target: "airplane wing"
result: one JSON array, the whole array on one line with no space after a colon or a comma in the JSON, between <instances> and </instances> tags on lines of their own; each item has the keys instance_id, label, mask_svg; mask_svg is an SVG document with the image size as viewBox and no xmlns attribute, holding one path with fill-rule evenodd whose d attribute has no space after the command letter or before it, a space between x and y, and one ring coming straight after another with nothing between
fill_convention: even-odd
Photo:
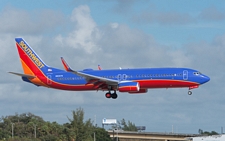
<instances>
[{"instance_id":1,"label":"airplane wing","mask_svg":"<svg viewBox=\"0 0 225 141\"><path fill-rule=\"evenodd\" d=\"M87 83L99 81L105 82L107 84L112 85L116 85L120 82L117 80L111 79L97 76L82 72L73 70L69 67L68 63L62 58L64 57L61 57L61 60L66 71L71 72L75 74L86 78L87 82ZM94 80L96 81L91 81Z\"/></svg>"},{"instance_id":2,"label":"airplane wing","mask_svg":"<svg viewBox=\"0 0 225 141\"><path fill-rule=\"evenodd\" d=\"M120 82L117 80L111 79L97 76L88 74L83 72L77 71L72 72L74 73L81 76L87 78L85 79L89 81L90 80L96 79L94 80L98 79L97 80L105 82L106 84L115 85L116 85Z\"/></svg>"},{"instance_id":3,"label":"airplane wing","mask_svg":"<svg viewBox=\"0 0 225 141\"><path fill-rule=\"evenodd\" d=\"M32 75L24 74L12 72L7 72L9 73L23 77L30 78L35 78L37 76Z\"/></svg>"},{"instance_id":4,"label":"airplane wing","mask_svg":"<svg viewBox=\"0 0 225 141\"><path fill-rule=\"evenodd\" d=\"M112 85L116 85L120 82L118 80L110 79L106 78L93 75L78 71L71 70L71 72L75 74L86 78L87 82L87 83L101 81L101 82L105 82L107 84ZM94 80L96 81L91 81Z\"/></svg>"}]
</instances>

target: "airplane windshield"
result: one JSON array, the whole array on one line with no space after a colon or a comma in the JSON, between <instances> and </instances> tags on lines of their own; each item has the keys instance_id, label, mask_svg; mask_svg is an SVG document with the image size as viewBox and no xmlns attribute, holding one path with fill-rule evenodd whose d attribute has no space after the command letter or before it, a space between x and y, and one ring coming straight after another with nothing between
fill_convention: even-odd
<instances>
[{"instance_id":1,"label":"airplane windshield","mask_svg":"<svg viewBox=\"0 0 225 141\"><path fill-rule=\"evenodd\" d=\"M194 75L200 75L202 73L198 72L194 72Z\"/></svg>"}]
</instances>

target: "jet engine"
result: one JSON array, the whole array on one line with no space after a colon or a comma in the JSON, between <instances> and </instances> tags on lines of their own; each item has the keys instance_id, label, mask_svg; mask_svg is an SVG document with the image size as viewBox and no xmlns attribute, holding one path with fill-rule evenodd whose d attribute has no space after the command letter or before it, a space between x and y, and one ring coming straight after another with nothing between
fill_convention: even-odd
<instances>
[{"instance_id":1,"label":"jet engine","mask_svg":"<svg viewBox=\"0 0 225 141\"><path fill-rule=\"evenodd\" d=\"M138 82L122 82L120 83L119 83L118 87L118 91L121 92L138 92L140 89L140 87Z\"/></svg>"}]
</instances>

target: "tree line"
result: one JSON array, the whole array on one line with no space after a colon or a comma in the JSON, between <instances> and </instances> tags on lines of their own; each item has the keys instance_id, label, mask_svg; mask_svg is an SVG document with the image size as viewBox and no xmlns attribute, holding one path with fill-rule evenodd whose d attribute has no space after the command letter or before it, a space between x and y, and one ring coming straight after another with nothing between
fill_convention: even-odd
<instances>
[{"instance_id":1,"label":"tree line","mask_svg":"<svg viewBox=\"0 0 225 141\"><path fill-rule=\"evenodd\" d=\"M84 110L81 108L72 111L72 118L66 117L68 118L68 122L64 124L60 124L56 122L43 121L43 118L30 113L17 114L9 116L2 116L0 119L0 141L93 141L95 137L95 141L111 141L116 139L111 139L106 130L102 128L96 126L90 118L84 122ZM117 126L112 126L112 130L113 129L128 131L137 131L135 124L130 121L126 122L124 118L118 122ZM210 135L214 135L219 134L214 131L210 132L199 129L199 134Z\"/></svg>"},{"instance_id":2,"label":"tree line","mask_svg":"<svg viewBox=\"0 0 225 141\"><path fill-rule=\"evenodd\" d=\"M42 117L29 113L17 114L9 116L2 116L0 119L0 141L93 141L95 137L95 141L109 141L116 140L110 138L107 131L103 128L97 127L90 118L84 121L84 110L81 108L72 111L72 118L68 117L68 122L64 124L60 124L55 122L44 121ZM120 121L118 121L118 126L112 126L112 130L116 128L120 130L129 131L137 131L135 124L130 121L126 122L124 118Z\"/></svg>"},{"instance_id":3,"label":"tree line","mask_svg":"<svg viewBox=\"0 0 225 141\"><path fill-rule=\"evenodd\" d=\"M6 141L4 140L11 141L93 141L95 136L96 141L112 141L107 132L104 128L96 127L91 119L84 121L84 110L81 108L79 108L74 111L72 111L72 118L67 117L69 122L62 125L55 122L44 121L43 118L42 118L31 113L16 114L11 116L2 116L0 119L0 141Z\"/></svg>"},{"instance_id":4,"label":"tree line","mask_svg":"<svg viewBox=\"0 0 225 141\"><path fill-rule=\"evenodd\" d=\"M201 130L203 129L199 129L198 133L202 135L210 135L208 136L213 135L218 135L220 134L215 131L210 131L212 132L206 131Z\"/></svg>"}]
</instances>

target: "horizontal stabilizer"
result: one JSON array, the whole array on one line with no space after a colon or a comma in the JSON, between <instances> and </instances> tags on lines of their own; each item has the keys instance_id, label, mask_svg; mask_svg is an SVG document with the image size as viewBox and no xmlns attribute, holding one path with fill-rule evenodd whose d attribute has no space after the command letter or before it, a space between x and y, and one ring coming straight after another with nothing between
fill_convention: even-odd
<instances>
[{"instance_id":1,"label":"horizontal stabilizer","mask_svg":"<svg viewBox=\"0 0 225 141\"><path fill-rule=\"evenodd\" d=\"M24 74L12 72L7 72L9 73L23 77L30 78L35 78L37 76L32 75Z\"/></svg>"}]
</instances>

